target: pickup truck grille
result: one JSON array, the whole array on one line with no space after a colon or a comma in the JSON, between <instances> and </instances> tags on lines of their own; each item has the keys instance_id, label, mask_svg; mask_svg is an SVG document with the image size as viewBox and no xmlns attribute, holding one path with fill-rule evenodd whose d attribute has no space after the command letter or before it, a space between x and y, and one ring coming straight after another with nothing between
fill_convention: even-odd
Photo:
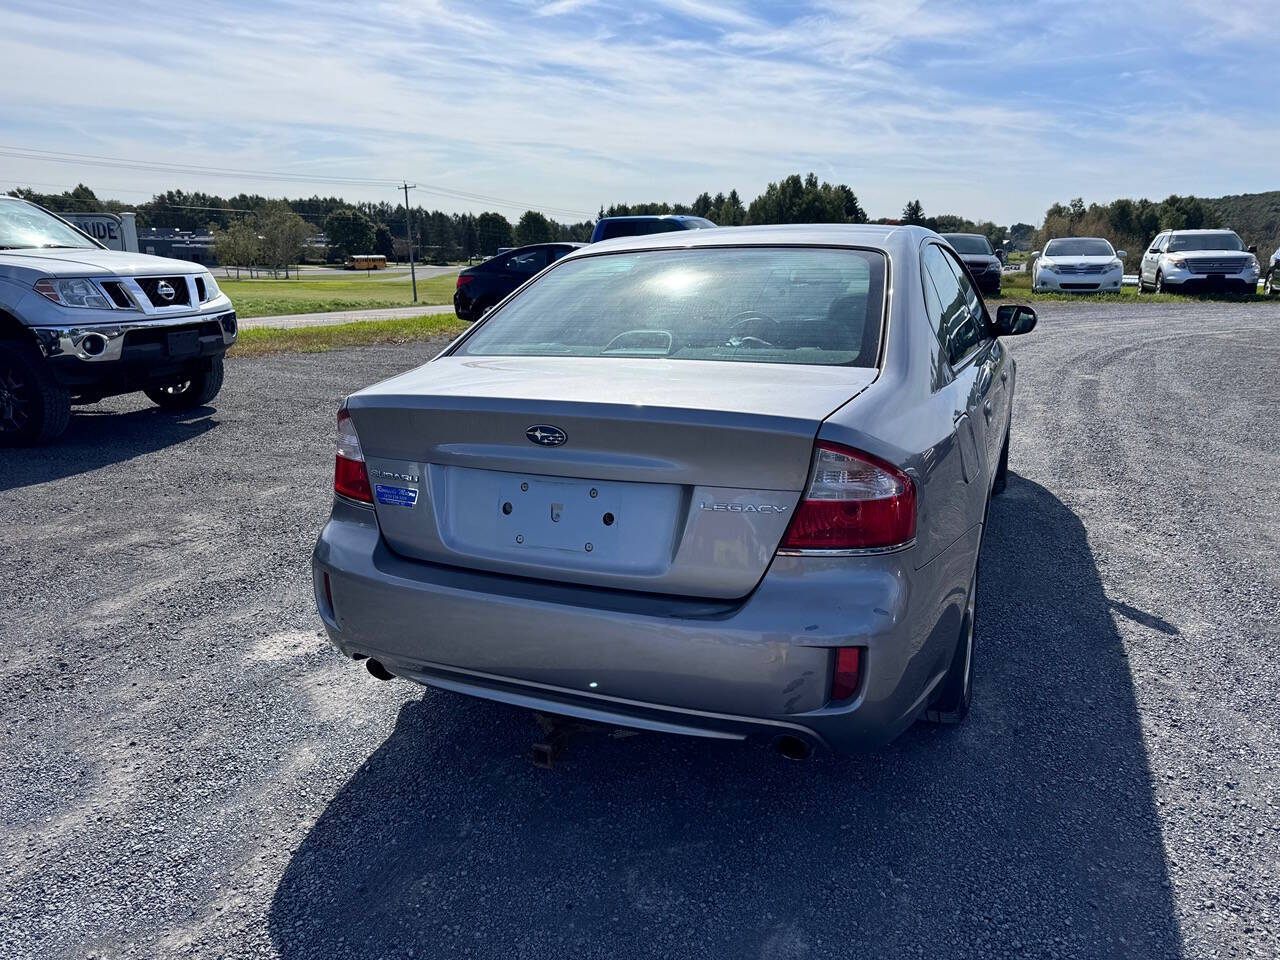
<instances>
[{"instance_id":1,"label":"pickup truck grille","mask_svg":"<svg viewBox=\"0 0 1280 960\"><path fill-rule=\"evenodd\" d=\"M137 277L136 281L154 307L190 306L189 288L185 277L181 276L171 277ZM165 296L164 294L171 291L173 296Z\"/></svg>"},{"instance_id":2,"label":"pickup truck grille","mask_svg":"<svg viewBox=\"0 0 1280 960\"><path fill-rule=\"evenodd\" d=\"M1237 273L1244 269L1246 261L1239 258L1199 258L1187 260L1189 270L1196 274L1215 274L1219 273L1232 274Z\"/></svg>"}]
</instances>

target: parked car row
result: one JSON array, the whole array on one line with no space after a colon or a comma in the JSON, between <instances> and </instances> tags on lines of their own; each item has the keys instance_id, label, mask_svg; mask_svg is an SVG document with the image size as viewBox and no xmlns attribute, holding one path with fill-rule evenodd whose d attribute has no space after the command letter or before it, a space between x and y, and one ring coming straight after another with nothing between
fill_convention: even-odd
<instances>
[{"instance_id":1,"label":"parked car row","mask_svg":"<svg viewBox=\"0 0 1280 960\"><path fill-rule=\"evenodd\" d=\"M1223 292L1245 294L1257 291L1261 270L1254 245L1247 247L1235 232L1228 230L1173 230L1160 232L1143 254L1136 281L1140 292ZM1118 292L1123 288L1125 250L1115 251L1106 239L1094 237L1069 237L1050 240L1042 251L1032 252L1032 289L1038 292L1054 291L1088 293ZM1280 282L1280 250L1265 273L1265 290L1271 296Z\"/></svg>"},{"instance_id":2,"label":"parked car row","mask_svg":"<svg viewBox=\"0 0 1280 960\"><path fill-rule=\"evenodd\" d=\"M313 557L315 601L333 645L383 680L394 677L596 723L718 738L761 740L796 758L819 746L845 751L886 743L920 718L952 724L964 719L972 699L979 553L989 499L1006 485L1016 366L1005 341L1036 326L1032 309L1008 304L990 312L955 246L923 227L828 224L701 230L687 236L646 236L573 247L482 316L442 354L418 368L350 395L338 413L333 509Z\"/></svg>"}]
</instances>

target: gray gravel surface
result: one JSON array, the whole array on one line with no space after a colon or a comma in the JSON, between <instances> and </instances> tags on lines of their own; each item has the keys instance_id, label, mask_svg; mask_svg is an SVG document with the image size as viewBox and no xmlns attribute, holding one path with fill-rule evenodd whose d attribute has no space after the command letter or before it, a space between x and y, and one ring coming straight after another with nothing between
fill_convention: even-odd
<instances>
[{"instance_id":1,"label":"gray gravel surface","mask_svg":"<svg viewBox=\"0 0 1280 960\"><path fill-rule=\"evenodd\" d=\"M1280 310L1272 305L1046 304L1036 333L1012 344L1020 373L1009 491L993 505L981 572L976 707L961 729L916 729L874 756L792 763L759 748L652 735L582 742L551 772L524 762L536 728L522 711L373 678L329 649L313 610L307 556L328 507L333 413L342 394L429 357L433 344L231 361L216 408L177 418L125 397L76 413L65 441L42 451L0 452L0 957L1066 957L1275 957L1280 954L1280 440Z\"/></svg>"}]
</instances>

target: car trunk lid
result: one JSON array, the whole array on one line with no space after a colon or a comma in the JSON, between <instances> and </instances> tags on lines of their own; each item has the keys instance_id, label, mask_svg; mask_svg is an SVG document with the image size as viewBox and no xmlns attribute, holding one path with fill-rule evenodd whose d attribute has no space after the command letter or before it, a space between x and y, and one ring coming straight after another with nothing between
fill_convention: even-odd
<instances>
[{"instance_id":1,"label":"car trunk lid","mask_svg":"<svg viewBox=\"0 0 1280 960\"><path fill-rule=\"evenodd\" d=\"M865 368L651 359L531 357L445 357L352 396L347 403L364 448L383 537L394 551L416 559L524 576L678 595L734 598L750 592L767 568L806 482L815 435L823 419L874 380L876 370Z\"/></svg>"}]
</instances>

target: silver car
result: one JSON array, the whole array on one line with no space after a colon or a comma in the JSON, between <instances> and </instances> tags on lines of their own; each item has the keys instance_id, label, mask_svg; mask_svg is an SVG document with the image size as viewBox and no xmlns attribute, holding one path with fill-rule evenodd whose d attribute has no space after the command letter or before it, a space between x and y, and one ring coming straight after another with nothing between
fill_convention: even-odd
<instances>
[{"instance_id":1,"label":"silver car","mask_svg":"<svg viewBox=\"0 0 1280 960\"><path fill-rule=\"evenodd\" d=\"M371 672L585 720L666 732L771 742L792 756L822 745L842 752L886 743L923 715L940 722L962 720L971 700L977 564L988 501L1005 483L1015 364L999 337L1032 330L1035 312L1011 305L990 316L962 263L940 236L918 227L828 225L715 229L605 241L569 255L522 286L430 363L349 396L338 416L334 506L313 555L315 596L328 634L344 655L368 659Z\"/></svg>"}]
</instances>

